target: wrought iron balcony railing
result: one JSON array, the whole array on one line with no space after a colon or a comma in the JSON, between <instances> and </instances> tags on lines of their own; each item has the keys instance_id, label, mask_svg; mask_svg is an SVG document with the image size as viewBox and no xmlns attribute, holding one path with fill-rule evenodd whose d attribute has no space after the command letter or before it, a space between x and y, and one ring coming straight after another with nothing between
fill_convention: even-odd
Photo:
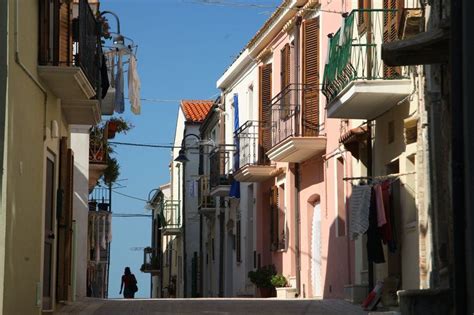
<instances>
[{"instance_id":1,"label":"wrought iron balcony railing","mask_svg":"<svg viewBox=\"0 0 474 315\"><path fill-rule=\"evenodd\" d=\"M224 145L220 145L211 151L209 158L210 160L210 187L211 189L218 186L230 185L229 170L233 169L232 168L230 157L231 151L228 146Z\"/></svg>"},{"instance_id":2,"label":"wrought iron balcony railing","mask_svg":"<svg viewBox=\"0 0 474 315\"><path fill-rule=\"evenodd\" d=\"M210 195L210 180L209 176L201 176L198 181L198 204L199 208L215 208L216 206L215 199L214 197Z\"/></svg>"},{"instance_id":3,"label":"wrought iron balcony railing","mask_svg":"<svg viewBox=\"0 0 474 315\"><path fill-rule=\"evenodd\" d=\"M71 14L72 10L71 5L66 3L61 4L55 2L47 5L43 0L40 5L40 13L45 20L40 24L39 33L39 64L43 66L73 66L80 67L86 76L91 85L96 91L98 97L101 95L100 90L100 70L102 59L102 53L100 29L99 24L87 0L79 0L78 7L79 16L73 20Z\"/></svg>"},{"instance_id":4,"label":"wrought iron balcony railing","mask_svg":"<svg viewBox=\"0 0 474 315\"><path fill-rule=\"evenodd\" d=\"M107 141L106 137L104 133L104 129L96 126L91 129L90 135L89 146L89 159L90 163L104 164L107 163L108 154L107 149Z\"/></svg>"},{"instance_id":5,"label":"wrought iron balcony railing","mask_svg":"<svg viewBox=\"0 0 474 315\"><path fill-rule=\"evenodd\" d=\"M407 78L407 67L389 67L384 64L381 58L381 48L383 43L396 40L398 36L398 10L386 9L361 9L359 10L353 10L345 19L343 25L330 40L329 47L329 58L325 66L322 92L330 103L341 91L353 81L358 80L389 80Z\"/></svg>"},{"instance_id":6,"label":"wrought iron balcony railing","mask_svg":"<svg viewBox=\"0 0 474 315\"><path fill-rule=\"evenodd\" d=\"M313 94L318 91L318 87L314 87L309 85L299 84L290 84L272 99L271 107L272 131L272 146L276 146L281 142L290 137L309 137L318 136L319 132L319 103L317 97L309 98L304 95ZM300 105L304 102L304 106Z\"/></svg>"},{"instance_id":7,"label":"wrought iron balcony railing","mask_svg":"<svg viewBox=\"0 0 474 315\"><path fill-rule=\"evenodd\" d=\"M164 202L162 215L163 227L165 229L172 229L181 228L182 224L181 211L180 206L181 204L179 200L168 200Z\"/></svg>"},{"instance_id":8,"label":"wrought iron balcony railing","mask_svg":"<svg viewBox=\"0 0 474 315\"><path fill-rule=\"evenodd\" d=\"M145 248L144 249L144 261L140 269L142 271L140 272L149 273L158 273L161 267L161 262L162 254L159 248L155 248L147 247Z\"/></svg>"},{"instance_id":9,"label":"wrought iron balcony railing","mask_svg":"<svg viewBox=\"0 0 474 315\"><path fill-rule=\"evenodd\" d=\"M247 165L269 165L270 162L264 151L263 144L261 143L262 139L262 133L265 128L270 128L270 124L266 124L259 121L249 120L242 125L239 129L235 131L235 137L237 137L239 146L239 163L240 167Z\"/></svg>"}]
</instances>

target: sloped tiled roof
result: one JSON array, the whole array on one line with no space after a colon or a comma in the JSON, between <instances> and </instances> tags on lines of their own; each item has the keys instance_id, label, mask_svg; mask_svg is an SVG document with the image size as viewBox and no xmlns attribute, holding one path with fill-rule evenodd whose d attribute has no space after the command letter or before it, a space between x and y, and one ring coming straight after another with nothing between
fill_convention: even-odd
<instances>
[{"instance_id":1,"label":"sloped tiled roof","mask_svg":"<svg viewBox=\"0 0 474 315\"><path fill-rule=\"evenodd\" d=\"M207 115L214 102L209 100L181 100L181 108L185 116L187 122L202 122Z\"/></svg>"}]
</instances>

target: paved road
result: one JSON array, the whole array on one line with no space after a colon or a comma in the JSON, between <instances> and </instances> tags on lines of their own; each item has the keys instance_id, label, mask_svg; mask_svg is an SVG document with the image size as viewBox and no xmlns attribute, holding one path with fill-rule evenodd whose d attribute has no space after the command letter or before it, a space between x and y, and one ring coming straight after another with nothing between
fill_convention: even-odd
<instances>
[{"instance_id":1,"label":"paved road","mask_svg":"<svg viewBox=\"0 0 474 315\"><path fill-rule=\"evenodd\" d=\"M62 308L55 314L61 315L74 314L85 315L89 314L94 315L115 315L128 314L135 315L148 314L152 315L165 314L207 314L211 315L244 314L257 314L261 315L268 314L317 314L340 315L351 314L359 315L368 314L361 310L360 306L351 304L341 300L311 300L307 299L287 300L265 299L155 299L141 300L137 299L133 300L106 300L88 299Z\"/></svg>"}]
</instances>

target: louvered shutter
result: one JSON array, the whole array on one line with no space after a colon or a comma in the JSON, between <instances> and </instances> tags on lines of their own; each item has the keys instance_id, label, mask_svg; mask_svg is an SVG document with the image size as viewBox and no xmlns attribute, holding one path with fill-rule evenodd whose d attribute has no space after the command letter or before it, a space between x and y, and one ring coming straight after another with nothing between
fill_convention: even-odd
<instances>
[{"instance_id":1,"label":"louvered shutter","mask_svg":"<svg viewBox=\"0 0 474 315\"><path fill-rule=\"evenodd\" d=\"M72 232L74 187L73 183L74 169L74 160L72 150L67 148L67 138L63 137L60 142L60 163L59 186L59 195L57 215L58 221L58 265L57 296L58 300L67 300L69 297L69 288L71 284L72 249Z\"/></svg>"},{"instance_id":2,"label":"louvered shutter","mask_svg":"<svg viewBox=\"0 0 474 315\"><path fill-rule=\"evenodd\" d=\"M39 44L38 57L39 63L44 65L48 64L59 65L59 34L60 30L59 19L60 12L59 11L60 5L59 0L40 0L39 5L39 25L38 29L39 33L39 37L38 46Z\"/></svg>"},{"instance_id":3,"label":"louvered shutter","mask_svg":"<svg viewBox=\"0 0 474 315\"><path fill-rule=\"evenodd\" d=\"M270 227L271 235L271 250L275 250L278 249L279 239L279 220L278 215L279 217L278 195L278 187L276 186L272 186L270 190L270 213L271 223Z\"/></svg>"},{"instance_id":4,"label":"louvered shutter","mask_svg":"<svg viewBox=\"0 0 474 315\"><path fill-rule=\"evenodd\" d=\"M383 42L385 43L395 41L398 39L398 33L399 23L404 4L404 0L383 0L383 9L398 10L395 12L393 11L384 13L383 34ZM401 76L401 67L389 67L384 64L383 71L384 78L395 78Z\"/></svg>"},{"instance_id":5,"label":"louvered shutter","mask_svg":"<svg viewBox=\"0 0 474 315\"><path fill-rule=\"evenodd\" d=\"M272 64L268 64L260 67L259 80L259 93L260 105L259 107L260 111L259 118L260 122L259 141L259 159L261 164L265 164L268 160L266 153L271 147L272 138L271 140L272 133L271 126L271 115L272 83Z\"/></svg>"},{"instance_id":6,"label":"louvered shutter","mask_svg":"<svg viewBox=\"0 0 474 315\"><path fill-rule=\"evenodd\" d=\"M72 43L71 20L71 7L70 9L71 4L67 3L61 3L59 10L59 58L60 64L64 64L69 65L71 64L72 56Z\"/></svg>"},{"instance_id":7,"label":"louvered shutter","mask_svg":"<svg viewBox=\"0 0 474 315\"><path fill-rule=\"evenodd\" d=\"M370 17L370 11L361 11L357 12L357 18L358 32L360 33L364 33L367 29L368 24ZM361 10L367 10L371 8L371 1L369 0L358 0L358 9Z\"/></svg>"},{"instance_id":8,"label":"louvered shutter","mask_svg":"<svg viewBox=\"0 0 474 315\"><path fill-rule=\"evenodd\" d=\"M308 20L306 20L303 25L303 82L304 86L303 93L303 104L302 108L303 126L303 136L317 136L319 132L319 50L319 32L320 34L319 18Z\"/></svg>"},{"instance_id":9,"label":"louvered shutter","mask_svg":"<svg viewBox=\"0 0 474 315\"><path fill-rule=\"evenodd\" d=\"M283 91L287 88L290 83L290 74L291 76L290 67L291 63L290 58L290 47L287 43L281 51L281 91ZM284 120L290 113L291 93L285 93L282 102L281 106L283 110L282 116Z\"/></svg>"}]
</instances>

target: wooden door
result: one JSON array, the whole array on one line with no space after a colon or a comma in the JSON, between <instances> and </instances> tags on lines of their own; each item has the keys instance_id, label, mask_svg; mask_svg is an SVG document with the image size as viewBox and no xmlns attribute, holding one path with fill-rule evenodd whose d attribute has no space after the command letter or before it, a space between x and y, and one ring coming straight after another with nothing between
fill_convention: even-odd
<instances>
[{"instance_id":1,"label":"wooden door","mask_svg":"<svg viewBox=\"0 0 474 315\"><path fill-rule=\"evenodd\" d=\"M55 236L54 231L55 219L54 214L55 188L55 159L53 155L48 155L46 162L45 187L45 209L44 232L43 281L42 310L51 310L53 307L53 267L54 245L54 240Z\"/></svg>"}]
</instances>

